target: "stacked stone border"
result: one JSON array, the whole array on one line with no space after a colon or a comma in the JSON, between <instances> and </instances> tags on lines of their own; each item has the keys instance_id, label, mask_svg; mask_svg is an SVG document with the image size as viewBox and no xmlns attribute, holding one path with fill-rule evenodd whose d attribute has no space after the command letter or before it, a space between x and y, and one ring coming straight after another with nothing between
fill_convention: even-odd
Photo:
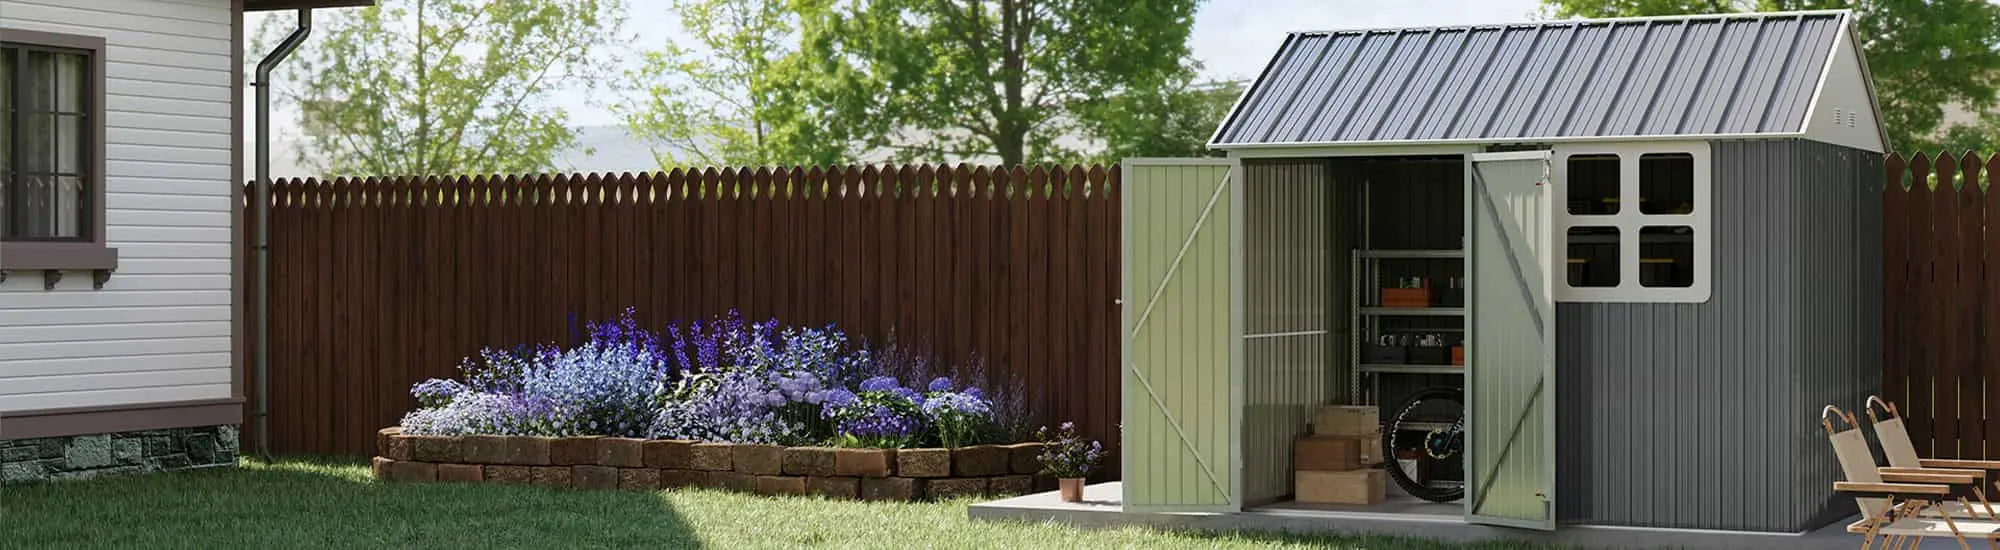
<instances>
[{"instance_id":1,"label":"stacked stone border","mask_svg":"<svg viewBox=\"0 0 2000 550\"><path fill-rule=\"evenodd\" d=\"M979 445L948 449L868 449L740 444L604 437L458 436L408 435L393 427L380 430L371 472L376 479L399 482L487 482L537 485L560 488L651 491L695 487L770 495L814 495L828 498L896 501L1013 495L1053 489L1054 479L1038 473L1041 444Z\"/></svg>"}]
</instances>

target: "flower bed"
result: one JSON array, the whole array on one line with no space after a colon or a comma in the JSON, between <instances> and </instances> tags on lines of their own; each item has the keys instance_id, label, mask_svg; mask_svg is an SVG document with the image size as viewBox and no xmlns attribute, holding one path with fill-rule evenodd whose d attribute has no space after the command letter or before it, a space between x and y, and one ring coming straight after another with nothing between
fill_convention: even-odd
<instances>
[{"instance_id":1,"label":"flower bed","mask_svg":"<svg viewBox=\"0 0 2000 550\"><path fill-rule=\"evenodd\" d=\"M372 474L378 479L402 482L482 482L528 484L562 488L641 490L646 491L698 487L773 495L815 495L837 499L902 500L1021 494L1051 488L1054 479L1040 474L1042 443L907 449L806 447L589 436L569 437L490 435L410 435L398 427L381 430Z\"/></svg>"}]
</instances>

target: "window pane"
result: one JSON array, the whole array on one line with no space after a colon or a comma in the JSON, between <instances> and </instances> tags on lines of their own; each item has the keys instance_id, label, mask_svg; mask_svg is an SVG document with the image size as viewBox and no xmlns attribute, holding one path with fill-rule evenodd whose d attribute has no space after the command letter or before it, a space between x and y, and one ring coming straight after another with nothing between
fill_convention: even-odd
<instances>
[{"instance_id":1,"label":"window pane","mask_svg":"<svg viewBox=\"0 0 2000 550\"><path fill-rule=\"evenodd\" d=\"M1693 156L1687 153L1655 153L1642 155L1640 161L1640 206L1642 214L1693 214Z\"/></svg>"},{"instance_id":2,"label":"window pane","mask_svg":"<svg viewBox=\"0 0 2000 550\"><path fill-rule=\"evenodd\" d=\"M6 172L12 169L12 141L14 124L13 99L14 59L17 51L10 48L0 48L0 197L3 197L7 175ZM0 204L4 204L4 199L0 198Z\"/></svg>"},{"instance_id":3,"label":"window pane","mask_svg":"<svg viewBox=\"0 0 2000 550\"><path fill-rule=\"evenodd\" d=\"M54 121L54 165L56 172L67 175L77 175L81 174L85 143L84 117L76 115L57 115Z\"/></svg>"},{"instance_id":4,"label":"window pane","mask_svg":"<svg viewBox=\"0 0 2000 550\"><path fill-rule=\"evenodd\" d=\"M1619 158L1615 155L1575 155L1568 158L1568 195L1567 200L1569 213L1575 215L1606 215L1617 214L1619 210Z\"/></svg>"},{"instance_id":5,"label":"window pane","mask_svg":"<svg viewBox=\"0 0 2000 550\"><path fill-rule=\"evenodd\" d=\"M28 175L23 178L12 213L13 236L23 238L82 238L83 184L81 178L38 175Z\"/></svg>"},{"instance_id":6,"label":"window pane","mask_svg":"<svg viewBox=\"0 0 2000 550\"><path fill-rule=\"evenodd\" d=\"M55 105L60 112L69 113L82 113L85 107L84 94L86 90L86 56L73 54L55 54L55 77L53 86L55 91Z\"/></svg>"},{"instance_id":7,"label":"window pane","mask_svg":"<svg viewBox=\"0 0 2000 550\"><path fill-rule=\"evenodd\" d=\"M18 108L27 112L48 112L55 108L54 102L56 82L54 53L39 51L28 51L26 57L26 78L24 94Z\"/></svg>"},{"instance_id":8,"label":"window pane","mask_svg":"<svg viewBox=\"0 0 2000 550\"><path fill-rule=\"evenodd\" d=\"M55 167L56 148L55 129L55 119L53 115L32 112L18 114L22 121L17 137L22 141L19 145L21 152L18 170L22 172L51 172Z\"/></svg>"},{"instance_id":9,"label":"window pane","mask_svg":"<svg viewBox=\"0 0 2000 550\"><path fill-rule=\"evenodd\" d=\"M1640 255L1641 285L1649 287L1692 287L1695 266L1693 257L1694 229L1688 226L1649 226L1641 229L1640 240Z\"/></svg>"},{"instance_id":10,"label":"window pane","mask_svg":"<svg viewBox=\"0 0 2000 550\"><path fill-rule=\"evenodd\" d=\"M1570 287L1615 287L1619 285L1619 229L1615 227L1573 227L1568 230L1567 278Z\"/></svg>"}]
</instances>

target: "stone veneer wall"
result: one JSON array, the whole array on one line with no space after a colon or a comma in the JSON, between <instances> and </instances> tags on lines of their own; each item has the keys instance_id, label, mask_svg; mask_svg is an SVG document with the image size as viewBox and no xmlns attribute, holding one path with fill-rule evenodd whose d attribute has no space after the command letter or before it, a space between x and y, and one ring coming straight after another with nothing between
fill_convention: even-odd
<instances>
[{"instance_id":1,"label":"stone veneer wall","mask_svg":"<svg viewBox=\"0 0 2000 550\"><path fill-rule=\"evenodd\" d=\"M12 440L0 440L0 482L6 483L86 478L101 475L146 472L202 467L235 465L238 453L238 428L234 425L215 426Z\"/></svg>"},{"instance_id":2,"label":"stone veneer wall","mask_svg":"<svg viewBox=\"0 0 2000 550\"><path fill-rule=\"evenodd\" d=\"M563 488L653 490L698 487L773 495L816 495L832 498L875 500L903 500L1020 494L1053 488L1054 479L1038 474L1041 444L981 445L950 449L858 449L741 444L598 437L452 436L403 435L397 427L380 432L372 472L377 479L408 482L487 482L529 484Z\"/></svg>"}]
</instances>

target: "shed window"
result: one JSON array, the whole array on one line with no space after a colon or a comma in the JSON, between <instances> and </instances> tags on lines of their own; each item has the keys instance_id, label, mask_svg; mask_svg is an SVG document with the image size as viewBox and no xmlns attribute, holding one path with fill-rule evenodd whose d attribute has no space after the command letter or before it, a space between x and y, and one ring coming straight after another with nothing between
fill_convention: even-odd
<instances>
[{"instance_id":1,"label":"shed window","mask_svg":"<svg viewBox=\"0 0 2000 550\"><path fill-rule=\"evenodd\" d=\"M1582 144L1557 148L1558 196L1566 198L1569 206L1558 214L1557 232L1567 256L1557 298L1564 301L1601 302L1703 302L1708 296L1710 233L1708 221L1712 188L1707 143Z\"/></svg>"},{"instance_id":2,"label":"shed window","mask_svg":"<svg viewBox=\"0 0 2000 550\"><path fill-rule=\"evenodd\" d=\"M104 44L103 38L0 28L0 269L81 270L114 270L116 251L105 247L103 230Z\"/></svg>"}]
</instances>

